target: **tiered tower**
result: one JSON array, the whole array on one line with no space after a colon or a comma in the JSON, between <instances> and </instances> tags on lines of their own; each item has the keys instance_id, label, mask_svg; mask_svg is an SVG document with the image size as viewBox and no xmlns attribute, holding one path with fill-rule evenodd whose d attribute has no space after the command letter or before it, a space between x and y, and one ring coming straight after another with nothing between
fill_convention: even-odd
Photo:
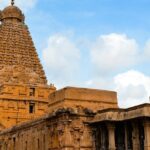
<instances>
[{"instance_id":1,"label":"tiered tower","mask_svg":"<svg viewBox=\"0 0 150 150\"><path fill-rule=\"evenodd\" d=\"M24 121L30 120L34 118L38 117L46 113L47 110L48 96L51 92L55 91L55 87L52 85L48 87L46 77L39 59L27 26L24 22L25 18L22 12L18 7L14 6L14 1L12 1L10 6L6 7L4 10L0 11L0 23L1 21L0 28L0 128L6 128Z\"/></svg>"}]
</instances>

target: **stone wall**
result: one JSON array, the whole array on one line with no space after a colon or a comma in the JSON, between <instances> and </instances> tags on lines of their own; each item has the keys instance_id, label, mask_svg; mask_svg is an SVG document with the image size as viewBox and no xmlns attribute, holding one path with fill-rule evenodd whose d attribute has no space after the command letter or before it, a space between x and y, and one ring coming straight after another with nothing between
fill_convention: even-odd
<instances>
[{"instance_id":1,"label":"stone wall","mask_svg":"<svg viewBox=\"0 0 150 150\"><path fill-rule=\"evenodd\" d=\"M48 95L56 90L53 86L47 86L43 87L37 86L39 87L34 86L20 85L16 85L6 84L0 86L0 119L1 129L7 128L25 121L32 120L41 116L47 113L48 111Z\"/></svg>"},{"instance_id":2,"label":"stone wall","mask_svg":"<svg viewBox=\"0 0 150 150\"><path fill-rule=\"evenodd\" d=\"M54 113L48 116L46 116L40 119L20 125L5 131L1 132L0 137L0 142L1 150L7 150L5 149L14 150L78 150L80 149L85 150L89 150L93 149L93 137L92 139L93 134L92 130L88 125L86 122L88 118L89 119L93 117L92 115L88 115L82 112L82 115L80 111L80 113L76 114L73 110L69 109L59 109Z\"/></svg>"},{"instance_id":3,"label":"stone wall","mask_svg":"<svg viewBox=\"0 0 150 150\"><path fill-rule=\"evenodd\" d=\"M80 88L71 87L67 87L60 90L56 91L49 96L49 112L51 112L56 109L59 108L63 107L62 106L67 108L67 107L75 109L83 108L87 108L92 110L96 112L98 110L102 110L108 108L118 108L117 99L117 93L113 91L100 90L96 89Z\"/></svg>"}]
</instances>

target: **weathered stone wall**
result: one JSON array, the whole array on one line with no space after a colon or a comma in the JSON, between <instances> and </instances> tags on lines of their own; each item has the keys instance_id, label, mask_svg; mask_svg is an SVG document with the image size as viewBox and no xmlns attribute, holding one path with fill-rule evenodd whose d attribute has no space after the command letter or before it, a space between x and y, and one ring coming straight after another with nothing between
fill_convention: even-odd
<instances>
[{"instance_id":1,"label":"weathered stone wall","mask_svg":"<svg viewBox=\"0 0 150 150\"><path fill-rule=\"evenodd\" d=\"M98 112L93 121L94 122L109 121L121 121L130 120L135 118L150 117L150 104L146 103L148 104L144 104L137 106L135 106L131 108L125 109L121 109L117 108L119 109L111 108L107 109L98 111Z\"/></svg>"},{"instance_id":2,"label":"weathered stone wall","mask_svg":"<svg viewBox=\"0 0 150 150\"><path fill-rule=\"evenodd\" d=\"M59 108L63 107L67 108L67 107L75 109L83 108L87 108L92 110L96 112L98 110L100 110L108 108L118 108L117 99L117 93L113 91L99 90L95 89L81 88L69 87L67 87L60 90L56 91L49 96L49 112L51 112L56 109Z\"/></svg>"},{"instance_id":3,"label":"weathered stone wall","mask_svg":"<svg viewBox=\"0 0 150 150\"><path fill-rule=\"evenodd\" d=\"M129 109L125 109L126 114L124 117L131 112L135 114L135 112L145 112L145 113L145 117L144 114L139 116L138 114L130 119L125 118L121 120L111 120L111 118L103 118L98 121L97 115L100 115L101 111L96 114L90 109L80 107L79 109L65 108L63 106L54 111L50 114L47 114L46 116L33 121L22 124L11 128L7 130L3 130L0 134L0 144L1 150L6 150L6 148L10 150L72 150L95 150L99 148L107 148L110 150L115 150L116 148L120 149L125 148L125 150L128 150L128 146L129 147L134 150L138 150L140 147L144 147L146 150L150 150L150 115L144 111L146 111L149 105L147 104ZM108 114L110 110L107 110ZM120 117L118 113L118 118Z\"/></svg>"},{"instance_id":4,"label":"weathered stone wall","mask_svg":"<svg viewBox=\"0 0 150 150\"><path fill-rule=\"evenodd\" d=\"M22 12L18 7L12 5L5 8L4 10L0 11L0 130L7 128L25 121L32 120L43 115L47 113L48 98L49 94L56 90L54 86L48 86L46 76L37 54L33 41L27 26L24 21L25 18Z\"/></svg>"},{"instance_id":5,"label":"weathered stone wall","mask_svg":"<svg viewBox=\"0 0 150 150\"><path fill-rule=\"evenodd\" d=\"M0 142L1 150L9 149L10 150L78 150L80 149L85 150L89 150L93 149L93 140L92 138L93 134L92 130L85 121L86 122L89 117L85 114L75 114L72 110L66 109L67 110L64 109L56 111L55 114L51 114L51 115L40 119L35 121L20 125L10 129L10 130L3 131L0 135Z\"/></svg>"},{"instance_id":6,"label":"weathered stone wall","mask_svg":"<svg viewBox=\"0 0 150 150\"><path fill-rule=\"evenodd\" d=\"M6 84L8 85L2 85L0 88L0 130L6 128L11 127L14 125L30 120L32 120L41 116L47 113L48 111L48 98L49 94L55 91L55 88L52 86L39 87L23 85L12 85Z\"/></svg>"}]
</instances>

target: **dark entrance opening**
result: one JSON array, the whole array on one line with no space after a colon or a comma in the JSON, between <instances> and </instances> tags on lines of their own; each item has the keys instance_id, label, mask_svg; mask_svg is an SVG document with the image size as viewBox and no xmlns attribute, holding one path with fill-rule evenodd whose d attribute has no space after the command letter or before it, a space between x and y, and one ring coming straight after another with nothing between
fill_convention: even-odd
<instances>
[{"instance_id":1,"label":"dark entrance opening","mask_svg":"<svg viewBox=\"0 0 150 150\"><path fill-rule=\"evenodd\" d=\"M99 128L96 128L95 135L95 144L96 150L108 150L108 132L107 128L105 124L102 124L97 127Z\"/></svg>"},{"instance_id":2,"label":"dark entrance opening","mask_svg":"<svg viewBox=\"0 0 150 150\"><path fill-rule=\"evenodd\" d=\"M116 146L116 150L125 150L125 128L123 123L116 123L115 136L115 140L116 144L115 142Z\"/></svg>"},{"instance_id":3,"label":"dark entrance opening","mask_svg":"<svg viewBox=\"0 0 150 150\"><path fill-rule=\"evenodd\" d=\"M127 122L126 125L127 139L127 150L133 150L133 146L132 137L132 133L133 129L131 123L129 122Z\"/></svg>"},{"instance_id":4,"label":"dark entrance opening","mask_svg":"<svg viewBox=\"0 0 150 150\"><path fill-rule=\"evenodd\" d=\"M29 103L29 112L30 114L35 113L35 103Z\"/></svg>"},{"instance_id":5,"label":"dark entrance opening","mask_svg":"<svg viewBox=\"0 0 150 150\"><path fill-rule=\"evenodd\" d=\"M140 122L139 125L139 138L140 146L140 150L144 150L144 136L145 138L144 132L144 128L142 124Z\"/></svg>"}]
</instances>

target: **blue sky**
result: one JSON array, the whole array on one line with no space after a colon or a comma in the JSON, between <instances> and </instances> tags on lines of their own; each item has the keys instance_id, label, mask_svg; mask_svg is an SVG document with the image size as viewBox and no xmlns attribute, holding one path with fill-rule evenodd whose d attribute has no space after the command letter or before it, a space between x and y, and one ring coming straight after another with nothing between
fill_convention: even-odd
<instances>
[{"instance_id":1,"label":"blue sky","mask_svg":"<svg viewBox=\"0 0 150 150\"><path fill-rule=\"evenodd\" d=\"M126 34L135 38L141 42L145 42L145 39L149 38L149 32L150 20L148 19L149 13L149 7L150 1L146 0L89 0L42 0L42 2L38 1L34 9L30 10L29 14L36 13L40 15L46 15L41 18L37 18L33 20L32 16L27 16L29 21L28 24L31 25L30 30L35 22L43 25L44 24L50 28L44 32L45 36L49 36L49 33L62 32L66 32L66 30L73 30L76 36L84 36L92 39L96 37L100 34L104 34L113 32L122 33L126 32ZM45 21L45 18L49 20Z\"/></svg>"},{"instance_id":2,"label":"blue sky","mask_svg":"<svg viewBox=\"0 0 150 150\"><path fill-rule=\"evenodd\" d=\"M102 89L114 90L118 91L119 107L127 107L146 102L149 102L150 90L150 73L149 69L150 61L150 18L149 20L150 12L150 0L41 0L16 0L16 4L24 11L26 18L26 24L28 25L40 58L46 72L49 83L54 83L56 87L61 88L68 85ZM8 0L0 0L1 8L7 7Z\"/></svg>"}]
</instances>

